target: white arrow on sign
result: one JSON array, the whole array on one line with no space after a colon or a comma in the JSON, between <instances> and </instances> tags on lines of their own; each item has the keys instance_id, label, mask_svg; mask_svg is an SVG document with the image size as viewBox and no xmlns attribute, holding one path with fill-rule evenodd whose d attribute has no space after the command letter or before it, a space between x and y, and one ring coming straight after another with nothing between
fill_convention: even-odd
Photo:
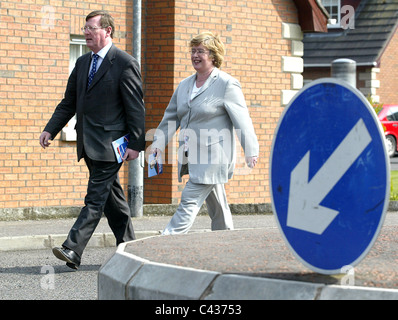
<instances>
[{"instance_id":1,"label":"white arrow on sign","mask_svg":"<svg viewBox=\"0 0 398 320\"><path fill-rule=\"evenodd\" d=\"M303 157L291 173L290 182L289 199L287 221L287 226L316 234L322 234L339 213L338 211L321 206L320 203L327 195L360 155L372 140L370 135L363 120L361 118L351 130L319 170L309 182L309 167L310 151Z\"/></svg>"}]
</instances>

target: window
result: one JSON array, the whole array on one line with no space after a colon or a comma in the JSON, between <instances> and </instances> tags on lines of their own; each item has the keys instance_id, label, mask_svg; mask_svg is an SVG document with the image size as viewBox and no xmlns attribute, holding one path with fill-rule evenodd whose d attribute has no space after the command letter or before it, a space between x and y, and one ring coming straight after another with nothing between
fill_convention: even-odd
<instances>
[{"instance_id":1,"label":"window","mask_svg":"<svg viewBox=\"0 0 398 320\"><path fill-rule=\"evenodd\" d=\"M398 121L398 108L396 107L392 107L388 110L387 119L389 121Z\"/></svg>"},{"instance_id":2,"label":"window","mask_svg":"<svg viewBox=\"0 0 398 320\"><path fill-rule=\"evenodd\" d=\"M69 74L71 73L75 65L77 59L82 55L91 51L90 50L86 45L86 42L83 36L71 36L70 45L70 51Z\"/></svg>"},{"instance_id":3,"label":"window","mask_svg":"<svg viewBox=\"0 0 398 320\"><path fill-rule=\"evenodd\" d=\"M340 26L340 20L341 14L340 10L341 6L341 0L321 0L322 4L328 12L330 17L329 16L328 27L331 28L339 28Z\"/></svg>"},{"instance_id":4,"label":"window","mask_svg":"<svg viewBox=\"0 0 398 320\"><path fill-rule=\"evenodd\" d=\"M76 61L80 56L91 51L86 45L84 37L80 36L71 36L70 44L69 71L69 75L73 71ZM69 121L68 125L63 128L61 132L61 141L75 141L77 140L76 136L76 132L74 128L76 123L76 115Z\"/></svg>"}]
</instances>

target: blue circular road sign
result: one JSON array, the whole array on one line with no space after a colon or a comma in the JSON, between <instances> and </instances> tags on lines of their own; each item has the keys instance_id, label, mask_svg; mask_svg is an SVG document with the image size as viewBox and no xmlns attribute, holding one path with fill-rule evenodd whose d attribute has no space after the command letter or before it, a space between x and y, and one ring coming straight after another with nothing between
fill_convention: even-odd
<instances>
[{"instance_id":1,"label":"blue circular road sign","mask_svg":"<svg viewBox=\"0 0 398 320\"><path fill-rule=\"evenodd\" d=\"M375 112L370 104L360 92L344 81L330 78L326 78L311 82L298 93L284 110L276 129L272 146L270 162L270 181L273 210L282 234L287 244L296 257L305 265L314 271L325 274L334 274L341 273L344 266L355 266L365 257L379 234L388 207L390 178L389 159L386 152L383 130Z\"/></svg>"}]
</instances>

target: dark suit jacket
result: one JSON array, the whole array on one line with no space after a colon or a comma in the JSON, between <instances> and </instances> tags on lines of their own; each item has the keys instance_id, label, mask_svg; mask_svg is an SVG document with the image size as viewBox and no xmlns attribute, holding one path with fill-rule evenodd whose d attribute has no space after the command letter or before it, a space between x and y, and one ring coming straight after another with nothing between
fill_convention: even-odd
<instances>
[{"instance_id":1,"label":"dark suit jacket","mask_svg":"<svg viewBox=\"0 0 398 320\"><path fill-rule=\"evenodd\" d=\"M87 89L88 74L91 61L91 53L85 54L79 58L69 78L64 98L56 108L52 117L49 121L44 130L51 133L53 139L75 114L77 115L76 129L77 133L77 155L79 161L83 156L83 149L89 158L100 161L116 161L111 142L130 132L128 148L138 151L145 150L145 109L143 99L142 83L140 69L137 60L125 52L112 45L96 74L90 87Z\"/></svg>"}]
</instances>

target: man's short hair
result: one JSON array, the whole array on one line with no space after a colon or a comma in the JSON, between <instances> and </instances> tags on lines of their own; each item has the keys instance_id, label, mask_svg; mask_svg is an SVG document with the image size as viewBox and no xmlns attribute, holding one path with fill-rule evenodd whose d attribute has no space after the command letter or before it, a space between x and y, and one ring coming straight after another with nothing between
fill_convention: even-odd
<instances>
[{"instance_id":1,"label":"man's short hair","mask_svg":"<svg viewBox=\"0 0 398 320\"><path fill-rule=\"evenodd\" d=\"M110 37L113 38L113 36L115 29L114 19L113 18L107 11L103 10L97 10L90 13L86 16L86 21L96 16L101 15L100 23L102 28L106 28L110 26L112 28Z\"/></svg>"}]
</instances>

